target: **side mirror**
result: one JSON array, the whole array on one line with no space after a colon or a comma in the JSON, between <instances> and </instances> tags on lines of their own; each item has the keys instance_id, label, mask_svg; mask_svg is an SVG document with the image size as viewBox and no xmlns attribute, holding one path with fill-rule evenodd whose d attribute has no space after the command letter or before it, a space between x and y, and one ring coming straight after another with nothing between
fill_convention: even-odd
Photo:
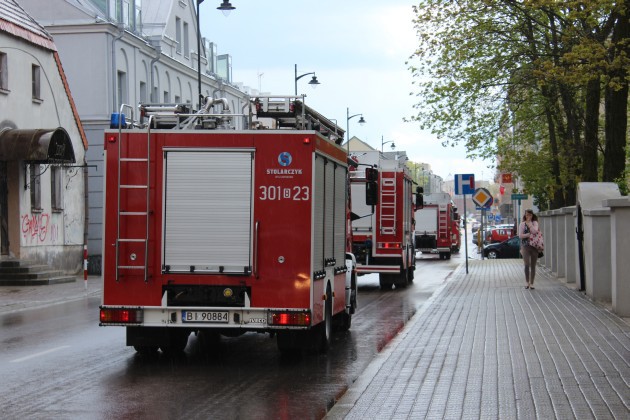
<instances>
[{"instance_id":1,"label":"side mirror","mask_svg":"<svg viewBox=\"0 0 630 420\"><path fill-rule=\"evenodd\" d=\"M373 181L367 181L366 184L366 188L365 201L366 205L368 205L373 206L378 204L378 186L377 182Z\"/></svg>"},{"instance_id":2,"label":"side mirror","mask_svg":"<svg viewBox=\"0 0 630 420\"><path fill-rule=\"evenodd\" d=\"M424 207L423 200L423 189L422 187L418 187L416 188L415 201L415 208L416 210L421 209Z\"/></svg>"},{"instance_id":3,"label":"side mirror","mask_svg":"<svg viewBox=\"0 0 630 420\"><path fill-rule=\"evenodd\" d=\"M371 181L375 182L378 181L378 169L374 168L366 168L365 171L365 176L367 181Z\"/></svg>"}]
</instances>

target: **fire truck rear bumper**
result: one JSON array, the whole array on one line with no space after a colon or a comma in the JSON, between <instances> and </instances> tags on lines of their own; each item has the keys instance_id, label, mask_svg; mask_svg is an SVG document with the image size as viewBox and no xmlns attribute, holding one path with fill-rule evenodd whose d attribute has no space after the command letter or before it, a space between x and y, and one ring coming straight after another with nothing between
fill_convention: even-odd
<instances>
[{"instance_id":1,"label":"fire truck rear bumper","mask_svg":"<svg viewBox=\"0 0 630 420\"><path fill-rule=\"evenodd\" d=\"M239 329L251 331L264 331L280 329L308 329L311 324L311 311L306 309L239 308L213 307L137 307L101 306L100 326L128 326L185 328L194 329L208 328L227 329Z\"/></svg>"},{"instance_id":2,"label":"fire truck rear bumper","mask_svg":"<svg viewBox=\"0 0 630 420\"><path fill-rule=\"evenodd\" d=\"M377 273L396 274L400 274L400 266L396 265L357 265L357 273L360 274Z\"/></svg>"}]
</instances>

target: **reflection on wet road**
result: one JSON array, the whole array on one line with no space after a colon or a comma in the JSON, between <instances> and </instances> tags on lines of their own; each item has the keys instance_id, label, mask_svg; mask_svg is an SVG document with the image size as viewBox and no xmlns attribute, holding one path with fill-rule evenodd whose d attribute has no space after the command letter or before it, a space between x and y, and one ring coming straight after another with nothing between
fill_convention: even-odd
<instances>
[{"instance_id":1,"label":"reflection on wet road","mask_svg":"<svg viewBox=\"0 0 630 420\"><path fill-rule=\"evenodd\" d=\"M330 351L324 355L307 354L297 358L281 357L274 340L263 334L248 333L239 337L223 338L218 342L191 335L185 353L173 359L159 353L152 357L142 357L125 345L125 329L116 327L98 328L98 298L0 316L0 347L0 406L4 408L3 417L52 418L202 418L224 419L245 418L263 419L321 418L367 366L375 355L399 332L418 309L444 281L463 258L456 254L451 260L440 260L432 256L419 256L414 283L405 289L386 291L379 290L378 275L359 277L359 310L353 317L351 331L335 334Z\"/></svg>"}]
</instances>

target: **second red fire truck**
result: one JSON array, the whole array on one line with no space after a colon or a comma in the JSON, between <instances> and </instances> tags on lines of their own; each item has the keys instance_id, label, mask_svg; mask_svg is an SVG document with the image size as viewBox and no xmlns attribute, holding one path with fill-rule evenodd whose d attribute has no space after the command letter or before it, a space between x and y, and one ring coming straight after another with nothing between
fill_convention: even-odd
<instances>
[{"instance_id":1,"label":"second red fire truck","mask_svg":"<svg viewBox=\"0 0 630 420\"><path fill-rule=\"evenodd\" d=\"M413 215L416 206L421 207L422 195L418 193L414 205L413 186L409 171L402 159L388 158L378 151L355 152L351 157L359 164L356 170L350 172L353 202L352 207L353 218L352 225L353 252L357 260L357 273L361 275L371 273L378 273L381 290L390 290L393 284L397 287L405 287L413 281L415 268L415 253L413 241Z\"/></svg>"},{"instance_id":2,"label":"second red fire truck","mask_svg":"<svg viewBox=\"0 0 630 420\"><path fill-rule=\"evenodd\" d=\"M202 111L193 114L183 106L141 106L144 122L124 121L122 114L114 114L113 129L105 132L104 290L100 312L100 325L126 327L126 342L141 353L183 351L191 332L219 336L254 332L275 334L280 351L292 351L311 346L325 351L329 344L333 326L348 330L357 304L356 275L350 240L348 163L346 151L340 146L344 131L305 104L303 97L258 97L251 100L247 114L233 115L226 100L208 98ZM239 118L247 127L237 131L231 126Z\"/></svg>"},{"instance_id":3,"label":"second red fire truck","mask_svg":"<svg viewBox=\"0 0 630 420\"><path fill-rule=\"evenodd\" d=\"M459 216L452 200L448 193L433 193L424 195L424 207L415 212L415 246L417 250L423 253L429 253L438 254L440 259L450 259L452 253L455 245L458 241L459 230L458 223Z\"/></svg>"}]
</instances>

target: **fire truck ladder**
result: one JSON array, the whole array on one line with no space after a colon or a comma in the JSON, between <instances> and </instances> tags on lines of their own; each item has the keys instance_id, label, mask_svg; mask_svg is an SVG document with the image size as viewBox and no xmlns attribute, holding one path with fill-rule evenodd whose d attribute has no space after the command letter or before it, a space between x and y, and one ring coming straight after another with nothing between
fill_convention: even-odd
<instances>
[{"instance_id":1,"label":"fire truck ladder","mask_svg":"<svg viewBox=\"0 0 630 420\"><path fill-rule=\"evenodd\" d=\"M380 210L380 223L379 223L381 234L396 234L396 172L381 172L380 204L381 202Z\"/></svg>"},{"instance_id":2,"label":"fire truck ladder","mask_svg":"<svg viewBox=\"0 0 630 420\"><path fill-rule=\"evenodd\" d=\"M443 204L438 204L438 234L441 239L448 239L448 214L447 209L448 211L448 206Z\"/></svg>"},{"instance_id":3,"label":"fire truck ladder","mask_svg":"<svg viewBox=\"0 0 630 420\"><path fill-rule=\"evenodd\" d=\"M146 151L146 156L134 157L129 155L131 150L137 150L128 144L123 149L122 140L122 127L119 121L118 159L117 200L117 225L116 248L116 281L119 281L120 270L142 270L144 281L147 282L148 260L149 210L149 194L150 190L149 186L150 172L149 158L150 154L150 129L153 116L150 116L147 130ZM131 190L144 191L145 195L146 207L143 211L129 211L121 208L121 192L125 190ZM144 244L144 257L138 258L137 254L131 253L134 264L120 265L120 249L123 244L129 244L136 243ZM145 232L144 237L121 237L121 224L127 227L135 223L133 217L144 217L145 221ZM124 169L128 175L132 171L137 170L138 166L146 166L146 184L121 184L121 173ZM133 107L123 104L120 109L121 115L125 107L131 109L131 123L133 126ZM126 150L127 155L123 156Z\"/></svg>"}]
</instances>

